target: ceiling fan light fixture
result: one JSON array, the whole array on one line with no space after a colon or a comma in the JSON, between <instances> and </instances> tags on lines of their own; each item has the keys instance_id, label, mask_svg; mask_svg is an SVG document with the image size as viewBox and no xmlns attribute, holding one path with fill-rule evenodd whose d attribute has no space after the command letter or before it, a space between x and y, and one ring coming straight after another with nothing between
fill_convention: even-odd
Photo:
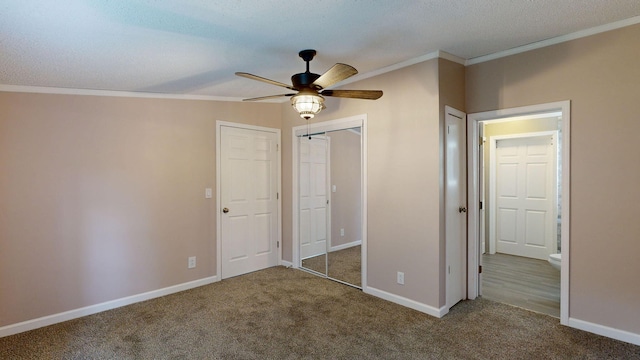
<instances>
[{"instance_id":1,"label":"ceiling fan light fixture","mask_svg":"<svg viewBox=\"0 0 640 360\"><path fill-rule=\"evenodd\" d=\"M296 110L303 119L308 120L312 118L321 111L321 110L325 108L324 103L324 98L316 93L308 92L301 91L300 93L292 97L291 100L292 107Z\"/></svg>"}]
</instances>

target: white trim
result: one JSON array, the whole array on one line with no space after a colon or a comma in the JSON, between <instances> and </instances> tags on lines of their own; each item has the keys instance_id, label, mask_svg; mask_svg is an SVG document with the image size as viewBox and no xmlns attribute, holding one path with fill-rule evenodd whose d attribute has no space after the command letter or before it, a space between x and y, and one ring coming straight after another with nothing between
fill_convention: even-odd
<instances>
[{"instance_id":1,"label":"white trim","mask_svg":"<svg viewBox=\"0 0 640 360\"><path fill-rule=\"evenodd\" d=\"M195 100L217 101L236 102L242 101L242 98L203 95L183 94L155 93L128 91L103 90L68 88L35 86L7 85L0 85L0 91L5 92L39 93L50 94L76 95L91 96L125 97L130 98L147 98L170 99Z\"/></svg>"},{"instance_id":2,"label":"white trim","mask_svg":"<svg viewBox=\"0 0 640 360\"><path fill-rule=\"evenodd\" d=\"M622 341L636 345L640 346L640 334L638 334L593 323L573 318L568 318L568 326L581 330Z\"/></svg>"},{"instance_id":3,"label":"white trim","mask_svg":"<svg viewBox=\"0 0 640 360\"><path fill-rule=\"evenodd\" d=\"M307 125L302 125L294 127L293 135L294 137L308 135L308 129L312 135L317 133L333 131L354 128L362 126L362 115L360 116L356 116L322 122L314 123L310 124L308 128Z\"/></svg>"},{"instance_id":4,"label":"white trim","mask_svg":"<svg viewBox=\"0 0 640 360\"><path fill-rule=\"evenodd\" d=\"M333 208L332 191L328 188L332 185L331 170L331 136L324 136L326 143L325 161L326 171L325 175L326 187L326 196L327 204L325 213L326 217L326 234L325 253L328 252L327 247L330 249L332 248L332 206ZM325 271L328 277L328 256L325 262Z\"/></svg>"},{"instance_id":5,"label":"white trim","mask_svg":"<svg viewBox=\"0 0 640 360\"><path fill-rule=\"evenodd\" d=\"M478 180L478 160L479 134L478 125L480 121L492 120L538 113L560 111L562 115L561 141L562 145L562 170L561 245L563 256L561 266L561 289L560 312L560 323L568 326L569 318L569 295L570 227L570 164L571 160L570 153L571 144L570 127L571 119L570 100L551 103L470 114L467 116L468 152L469 170L467 174L468 178L468 200L470 205L468 209L468 237L469 255L468 299L475 299L479 294L479 280L478 267L480 263L480 257L478 245L479 207Z\"/></svg>"},{"instance_id":6,"label":"white trim","mask_svg":"<svg viewBox=\"0 0 640 360\"><path fill-rule=\"evenodd\" d=\"M457 63L461 65L465 65L466 63L466 59L449 53L438 49L437 53L437 57L443 59L448 60L452 62Z\"/></svg>"},{"instance_id":7,"label":"white trim","mask_svg":"<svg viewBox=\"0 0 640 360\"><path fill-rule=\"evenodd\" d=\"M361 275L361 286L363 291L368 290L367 279L367 271L368 265L367 258L368 230L368 179L368 125L367 116L365 113L362 118L361 135L361 144L362 148L361 153L361 166L362 171L361 178L361 190L362 194L361 199L361 224L362 228L361 233Z\"/></svg>"},{"instance_id":8,"label":"white trim","mask_svg":"<svg viewBox=\"0 0 640 360\"><path fill-rule=\"evenodd\" d=\"M372 287L368 287L362 290L366 293L380 298L418 311L422 312L435 317L440 318L447 314L449 310L446 305L440 308L434 307L397 295L381 290Z\"/></svg>"},{"instance_id":9,"label":"white trim","mask_svg":"<svg viewBox=\"0 0 640 360\"><path fill-rule=\"evenodd\" d=\"M277 208L278 213L277 226L277 240L280 245L278 252L278 257L277 264L282 264L282 205L281 156L281 130L279 129L217 120L216 124L216 214L216 272L217 276L222 277L222 246L221 242L222 238L221 213L221 130L221 126L232 127L242 129L269 132L275 133L277 137L277 168L276 172L277 182L277 191L279 195Z\"/></svg>"},{"instance_id":10,"label":"white trim","mask_svg":"<svg viewBox=\"0 0 640 360\"><path fill-rule=\"evenodd\" d=\"M329 252L339 251L342 250L347 249L352 247L357 246L362 244L362 240L357 240L352 242L343 244L342 245L332 246L330 247Z\"/></svg>"},{"instance_id":11,"label":"white trim","mask_svg":"<svg viewBox=\"0 0 640 360\"><path fill-rule=\"evenodd\" d=\"M199 287L219 281L218 276L213 276L205 278L142 293L85 307L22 322L0 327L0 338L43 327L82 317L117 308L144 301Z\"/></svg>"},{"instance_id":12,"label":"white trim","mask_svg":"<svg viewBox=\"0 0 640 360\"><path fill-rule=\"evenodd\" d=\"M284 267L289 268L293 267L293 263L285 260L281 260L280 263L281 266L286 266Z\"/></svg>"},{"instance_id":13,"label":"white trim","mask_svg":"<svg viewBox=\"0 0 640 360\"><path fill-rule=\"evenodd\" d=\"M464 64L468 66L497 59L525 52L546 47L573 40L594 35L605 32L633 25L640 23L640 15L627 19L582 30L568 34L536 42L506 50L490 54L469 59Z\"/></svg>"},{"instance_id":14,"label":"white trim","mask_svg":"<svg viewBox=\"0 0 640 360\"><path fill-rule=\"evenodd\" d=\"M555 112L535 113L522 116L517 116L511 117L511 116L504 118L491 120L491 124L496 124L506 122L510 122L522 120L528 120L544 118L561 117L562 115L561 111L557 111ZM483 134L485 137L487 136Z\"/></svg>"},{"instance_id":15,"label":"white trim","mask_svg":"<svg viewBox=\"0 0 640 360\"><path fill-rule=\"evenodd\" d=\"M361 167L362 171L361 176L362 191L361 201L362 251L361 255L362 271L362 289L366 290L367 268L367 258L366 254L367 244L367 192L367 114L353 116L329 121L297 126L292 128L292 200L292 238L293 256L292 260L294 268L299 268L300 262L298 217L299 209L298 199L299 195L298 165L299 157L299 149L298 136L306 135L308 131L315 133L326 131L331 131L359 127L361 128Z\"/></svg>"}]
</instances>

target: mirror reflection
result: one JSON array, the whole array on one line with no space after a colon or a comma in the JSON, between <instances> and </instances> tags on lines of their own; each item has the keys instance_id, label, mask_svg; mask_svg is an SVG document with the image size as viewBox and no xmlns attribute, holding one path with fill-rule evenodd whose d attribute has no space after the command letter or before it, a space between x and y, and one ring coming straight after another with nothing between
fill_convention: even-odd
<instances>
[{"instance_id":1,"label":"mirror reflection","mask_svg":"<svg viewBox=\"0 0 640 360\"><path fill-rule=\"evenodd\" d=\"M361 244L362 240L361 207L361 137L360 128L334 131L328 133L330 147L329 151L330 167L329 171L330 197L330 236L328 240L328 277L361 287Z\"/></svg>"},{"instance_id":2,"label":"mirror reflection","mask_svg":"<svg viewBox=\"0 0 640 360\"><path fill-rule=\"evenodd\" d=\"M361 132L359 127L319 133L309 136L299 136L299 218L301 267L330 278L357 287L361 287L362 201L362 157Z\"/></svg>"},{"instance_id":3,"label":"mirror reflection","mask_svg":"<svg viewBox=\"0 0 640 360\"><path fill-rule=\"evenodd\" d=\"M327 243L327 205L328 200L327 193L327 182L328 144L326 135L322 134L314 134L316 135L299 137L299 228L301 266L306 269L326 275L327 259L326 255Z\"/></svg>"}]
</instances>

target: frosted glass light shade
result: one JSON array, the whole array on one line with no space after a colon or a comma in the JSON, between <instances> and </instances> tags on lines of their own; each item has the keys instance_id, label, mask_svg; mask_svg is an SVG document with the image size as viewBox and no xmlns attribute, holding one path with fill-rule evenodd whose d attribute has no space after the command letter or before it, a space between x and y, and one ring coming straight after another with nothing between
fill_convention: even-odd
<instances>
[{"instance_id":1,"label":"frosted glass light shade","mask_svg":"<svg viewBox=\"0 0 640 360\"><path fill-rule=\"evenodd\" d=\"M324 99L322 96L315 94L306 94L302 92L291 98L291 103L293 107L299 114L303 118L307 120L312 118L321 111L324 107Z\"/></svg>"}]
</instances>

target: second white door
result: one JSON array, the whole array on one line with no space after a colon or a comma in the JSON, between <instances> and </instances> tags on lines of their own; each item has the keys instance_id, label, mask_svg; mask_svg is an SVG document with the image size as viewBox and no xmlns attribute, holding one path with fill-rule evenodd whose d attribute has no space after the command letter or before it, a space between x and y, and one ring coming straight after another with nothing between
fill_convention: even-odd
<instances>
[{"instance_id":1,"label":"second white door","mask_svg":"<svg viewBox=\"0 0 640 360\"><path fill-rule=\"evenodd\" d=\"M555 135L545 135L497 140L495 152L495 239L497 246L497 252L545 260L557 249L557 225L556 221L557 187L556 171L557 143Z\"/></svg>"},{"instance_id":2,"label":"second white door","mask_svg":"<svg viewBox=\"0 0 640 360\"><path fill-rule=\"evenodd\" d=\"M466 159L465 142L466 138L465 125L465 114L452 108L447 107L446 118L445 151L445 186L446 256L446 304L449 309L461 300L466 299L466 241L467 207L466 184Z\"/></svg>"},{"instance_id":3,"label":"second white door","mask_svg":"<svg viewBox=\"0 0 640 360\"><path fill-rule=\"evenodd\" d=\"M277 198L277 134L272 132L221 126L221 204L223 208L221 216L222 279L270 267L276 266L278 261L277 244L278 205Z\"/></svg>"}]
</instances>

